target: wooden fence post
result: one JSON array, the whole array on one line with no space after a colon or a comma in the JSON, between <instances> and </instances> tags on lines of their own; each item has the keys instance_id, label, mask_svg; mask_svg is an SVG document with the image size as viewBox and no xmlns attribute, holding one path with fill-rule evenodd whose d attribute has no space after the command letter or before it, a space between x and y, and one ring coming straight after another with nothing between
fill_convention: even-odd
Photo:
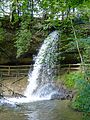
<instances>
[{"instance_id":1,"label":"wooden fence post","mask_svg":"<svg viewBox=\"0 0 90 120\"><path fill-rule=\"evenodd\" d=\"M10 76L10 66L8 66L8 76Z\"/></svg>"}]
</instances>

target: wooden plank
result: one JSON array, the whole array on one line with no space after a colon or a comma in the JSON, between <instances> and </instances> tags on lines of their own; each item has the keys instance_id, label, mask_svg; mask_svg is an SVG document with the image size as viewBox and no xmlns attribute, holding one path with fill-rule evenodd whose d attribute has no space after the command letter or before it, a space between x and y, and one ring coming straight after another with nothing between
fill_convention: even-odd
<instances>
[{"instance_id":1,"label":"wooden plank","mask_svg":"<svg viewBox=\"0 0 90 120\"><path fill-rule=\"evenodd\" d=\"M7 70L14 71L20 71L21 70L26 71L24 70L29 70L29 68L25 68L27 69L0 69L0 71L9 71Z\"/></svg>"},{"instance_id":2,"label":"wooden plank","mask_svg":"<svg viewBox=\"0 0 90 120\"><path fill-rule=\"evenodd\" d=\"M0 65L0 67L9 67L7 66L14 67L19 67L17 66L21 67L24 67L33 66L31 65Z\"/></svg>"}]
</instances>

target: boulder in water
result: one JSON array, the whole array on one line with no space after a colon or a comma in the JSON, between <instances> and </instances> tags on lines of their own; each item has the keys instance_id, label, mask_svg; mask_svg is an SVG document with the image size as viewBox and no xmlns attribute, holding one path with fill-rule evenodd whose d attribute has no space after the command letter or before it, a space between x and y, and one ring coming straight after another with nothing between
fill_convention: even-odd
<instances>
[{"instance_id":1,"label":"boulder in water","mask_svg":"<svg viewBox=\"0 0 90 120\"><path fill-rule=\"evenodd\" d=\"M66 98L65 94L63 93L55 93L51 95L51 100L57 99L58 100L65 100Z\"/></svg>"}]
</instances>

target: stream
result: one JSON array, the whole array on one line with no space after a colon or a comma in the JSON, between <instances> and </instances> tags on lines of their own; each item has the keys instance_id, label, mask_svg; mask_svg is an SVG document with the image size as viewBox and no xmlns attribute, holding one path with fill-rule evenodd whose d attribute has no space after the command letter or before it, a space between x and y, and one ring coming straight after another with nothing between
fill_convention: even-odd
<instances>
[{"instance_id":1,"label":"stream","mask_svg":"<svg viewBox=\"0 0 90 120\"><path fill-rule=\"evenodd\" d=\"M73 111L68 105L69 105L69 101L67 100L50 100L48 101L40 101L28 103L24 103L20 105L22 106L15 108L3 107L3 105L0 109L0 120L82 120L82 114L78 112Z\"/></svg>"}]
</instances>

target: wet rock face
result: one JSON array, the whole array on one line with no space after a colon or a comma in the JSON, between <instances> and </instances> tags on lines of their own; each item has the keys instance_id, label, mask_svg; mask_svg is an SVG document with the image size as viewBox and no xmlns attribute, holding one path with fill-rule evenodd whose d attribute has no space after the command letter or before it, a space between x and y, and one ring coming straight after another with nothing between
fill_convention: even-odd
<instances>
[{"instance_id":1,"label":"wet rock face","mask_svg":"<svg viewBox=\"0 0 90 120\"><path fill-rule=\"evenodd\" d=\"M51 95L51 100L57 99L58 100L64 100L68 99L71 100L72 99L72 95L68 93L69 94L63 93L55 93Z\"/></svg>"},{"instance_id":2,"label":"wet rock face","mask_svg":"<svg viewBox=\"0 0 90 120\"><path fill-rule=\"evenodd\" d=\"M63 93L55 93L51 95L51 100L56 100L54 99L61 100L72 100L73 96L72 98L72 94L67 93L69 94Z\"/></svg>"},{"instance_id":3,"label":"wet rock face","mask_svg":"<svg viewBox=\"0 0 90 120\"><path fill-rule=\"evenodd\" d=\"M64 86L60 86L58 87L56 86L58 90L56 92L52 93L51 98L51 100L57 99L58 100L64 100L68 99L71 100L73 98L72 91L68 91L65 87L64 89Z\"/></svg>"},{"instance_id":4,"label":"wet rock face","mask_svg":"<svg viewBox=\"0 0 90 120\"><path fill-rule=\"evenodd\" d=\"M59 99L63 100L66 99L65 95L62 93L53 93L55 94L51 95L51 100L58 99L56 100L61 100Z\"/></svg>"}]
</instances>

